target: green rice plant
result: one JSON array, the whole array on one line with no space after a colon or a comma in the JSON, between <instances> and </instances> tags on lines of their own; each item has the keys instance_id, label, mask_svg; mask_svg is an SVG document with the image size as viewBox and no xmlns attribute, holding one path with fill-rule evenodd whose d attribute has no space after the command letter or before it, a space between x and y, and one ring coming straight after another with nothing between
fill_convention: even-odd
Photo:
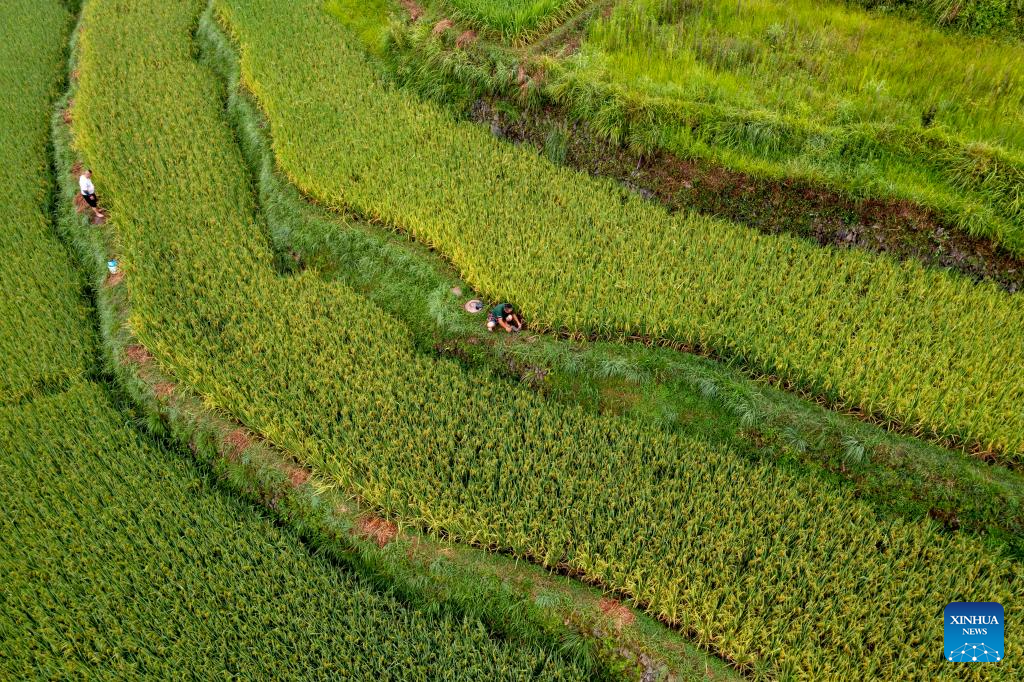
<instances>
[{"instance_id":1,"label":"green rice plant","mask_svg":"<svg viewBox=\"0 0 1024 682\"><path fill-rule=\"evenodd\" d=\"M213 679L229 675L239 678L368 679L396 674L411 680L587 680L585 671L542 649L491 639L479 622L411 610L308 551L299 541L246 504L224 495L187 458L141 441L96 384L79 384L62 393L13 408L0 407L0 490L6 509L0 520L0 567L5 579L0 596L0 676L4 679Z\"/></svg>"},{"instance_id":2,"label":"green rice plant","mask_svg":"<svg viewBox=\"0 0 1024 682\"><path fill-rule=\"evenodd\" d=\"M611 337L634 334L704 349L755 372L775 376L837 404L852 406L909 431L1008 452L1015 461L1024 446L1024 338L1018 333L1024 302L989 285L978 285L947 274L861 252L835 252L789 237L771 237L700 215L672 215L608 182L566 170L498 141L473 125L453 122L445 112L382 84L365 58L314 11L300 27L284 21L246 34L242 58L242 78L269 114L280 168L298 187L320 203L400 227L449 258L470 284L491 298L508 298L520 305L535 328ZM754 126L742 126L739 144L779 144L779 138ZM221 5L232 26L231 5ZM305 35L302 43L287 36Z\"/></svg>"},{"instance_id":3,"label":"green rice plant","mask_svg":"<svg viewBox=\"0 0 1024 682\"><path fill-rule=\"evenodd\" d=\"M347 286L325 282L313 271L279 278L236 140L223 117L222 89L209 71L194 62L192 39L200 3L89 1L84 18L75 144L108 180L115 230L124 248L132 330L162 365L212 407L235 417L317 470L319 477L356 495L380 513L461 540L573 572L630 596L744 669L818 677L911 677L939 679L957 676L923 644L941 641L940 606L952 599L996 599L1015 617L1021 578L1018 564L990 554L975 540L939 535L933 525L882 519L849 495L825 483L747 462L729 451L545 402L531 391L417 352L409 331ZM278 23L313 55L321 52L334 27L310 5L282 15L278 3L238 1L222 7L236 40L249 40ZM288 39L272 50L283 66L297 57ZM1008 646L1021 647L1020 634L1010 629ZM1013 658L1000 669L1020 675ZM153 192L154 179L176 179ZM321 111L315 98L306 99L310 113Z\"/></svg>"},{"instance_id":4,"label":"green rice plant","mask_svg":"<svg viewBox=\"0 0 1024 682\"><path fill-rule=\"evenodd\" d=\"M666 149L680 155L705 157L745 172L779 178L793 175L826 184L856 195L908 199L937 210L961 230L991 240L1018 256L1024 251L1024 55L1019 44L954 36L893 17L876 17L857 10L811 0L683 3L666 0L632 0L619 4L610 17L594 22L579 52L567 61L547 61L546 93L614 139Z\"/></svg>"},{"instance_id":5,"label":"green rice plant","mask_svg":"<svg viewBox=\"0 0 1024 682\"><path fill-rule=\"evenodd\" d=\"M48 111L59 87L65 48L52 37L67 29L69 16L56 1L14 0L5 5L3 25L0 29L0 88L9 95L0 107L0 187L4 187L4 225L0 232L0 353L0 405L18 399L33 389L64 385L87 372L94 351L92 334L88 324L88 307L83 300L84 283L72 267L65 252L52 233L48 218L52 189L48 175Z\"/></svg>"}]
</instances>

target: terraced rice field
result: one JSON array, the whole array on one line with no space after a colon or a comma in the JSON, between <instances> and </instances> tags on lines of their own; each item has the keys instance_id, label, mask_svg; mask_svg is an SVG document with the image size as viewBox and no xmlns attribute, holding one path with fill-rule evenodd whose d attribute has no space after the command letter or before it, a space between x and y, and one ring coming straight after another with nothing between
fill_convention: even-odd
<instances>
[{"instance_id":1,"label":"terraced rice field","mask_svg":"<svg viewBox=\"0 0 1024 682\"><path fill-rule=\"evenodd\" d=\"M611 184L569 172L496 141L472 125L453 123L444 112L379 84L371 66L314 14L298 29L302 35L317 35L331 49L314 49L309 42L288 40L289 27L252 34L253 47L243 54L243 78L266 109L275 130L275 152L287 175L303 190L322 203L396 225L444 253L472 284L491 297L506 296L521 306L536 328L609 336L636 334L701 348L804 387L831 400L904 425L908 429L1016 453L1024 446L1024 417L1019 408L1024 382L1017 369L1024 344L1012 321L1021 317L1021 299L917 266L855 252L836 254L788 237L764 238L745 229L696 215L672 216Z\"/></svg>"},{"instance_id":2,"label":"terraced rice field","mask_svg":"<svg viewBox=\"0 0 1024 682\"><path fill-rule=\"evenodd\" d=\"M0 335L0 404L11 402L44 385L63 385L87 373L94 351L87 321L88 311L82 300L84 283L65 258L54 258L49 255L62 250L48 223L51 185L47 158L49 106L57 94L64 63L64 46L53 38L65 32L69 18L57 2L45 2L29 14L27 7L36 3L19 2L11 7L0 49L0 58L9 66L0 71L0 87L19 96L7 99L0 111L3 138L0 147L0 180L5 188L5 227L0 232L0 246L5 254L0 280L4 295L0 301L0 316L8 332Z\"/></svg>"},{"instance_id":3,"label":"terraced rice field","mask_svg":"<svg viewBox=\"0 0 1024 682\"><path fill-rule=\"evenodd\" d=\"M75 143L107 180L127 266L135 332L160 362L204 397L358 494L382 513L433 528L471 543L507 549L551 566L565 565L635 597L742 666L779 665L806 672L893 671L900 665L928 665L909 650L894 651L884 644L886 627L931 628L916 589L959 592L957 575L930 559L906 565L896 575L887 552L936 558L947 551L966 552L991 582L976 582L973 589L1000 592L1013 589L1012 568L917 524L880 522L845 493L758 467L694 442L643 432L623 420L596 420L581 412L546 404L531 393L417 354L401 325L343 286L323 284L311 270L290 279L275 275L237 149L221 116L214 82L191 61L190 28L200 7L140 7L134 12L100 2L86 6ZM869 575L890 607L889 619L862 642L861 656L844 654L825 642L864 620L878 622L870 601L853 610L842 595L859 591L861 575ZM220 4L229 27L242 44L271 18L273 3ZM777 617L787 600L816 605L815 613L827 614L817 637L802 636L800 622ZM311 7L283 32L337 43L332 24ZM150 179L168 173L191 182L154 196ZM806 651L806 664L768 654L785 642L790 651ZM720 604L746 603L745 619L730 618ZM505 440L477 424L481 416L504 427ZM166 30L153 40L147 27L154 15ZM728 501L712 493L727 484L735 491ZM639 534L650 539L640 548L632 541Z\"/></svg>"},{"instance_id":4,"label":"terraced rice field","mask_svg":"<svg viewBox=\"0 0 1024 682\"><path fill-rule=\"evenodd\" d=\"M953 667L941 658L942 606L951 601L999 601L1016 620L1024 587L1020 562L980 535L886 511L827 473L745 454L697 429L685 434L545 395L544 389L518 384L465 356L456 360L424 348L414 314L384 306L360 285L328 273L363 255L334 252L306 268L303 253L281 251L285 223L330 245L343 230L391 231L435 249L467 284L491 299L509 298L567 359L575 350L561 336L642 340L704 350L833 405L849 405L920 435L978 446L1017 466L1024 446L1021 299L994 287L859 252L836 253L787 237L768 237L695 213L672 215L616 186L551 164L394 85L364 43L374 19L353 17L356 33L340 25L312 0L189 0L85 0L75 41L69 120L53 137L59 175L73 158L94 170L110 222L98 229L68 214L65 235L118 258L124 279L95 297L103 318L99 336L88 292L48 224L52 182L66 192L67 177L47 177L46 111L56 96L70 16L60 3L18 3L8 49L33 54L33 95L11 110L14 183L41 188L21 201L26 226L13 232L43 258L22 287L32 304L8 328L12 379L0 397L0 486L10 512L1 518L4 572L16 578L2 598L0 671L12 676L282 676L426 679L572 679L657 674L645 655L617 668L597 667L535 642L497 637L478 621L440 607L416 610L298 542L323 532L265 499L283 529L213 484L210 472L137 430L132 406L115 406L101 353L113 364L149 363L174 380L162 394L195 397L192 419L228 419L293 459L318 490L340 492L391 529L381 549L405 529L521 559L598 586L646 611L744 676L768 679L1014 679L1022 675L1020 630L1007 628L1006 659L990 667ZM503 24L497 3L465 2L467 16L513 44L562 9L523 2L513 24ZM611 649L634 615L612 599L601 604L613 621L591 637ZM393 266L428 282L425 250L409 249ZM240 119L224 104L248 92L266 119ZM137 405L163 436L180 438L147 403ZM452 315L447 297L429 295L438 324ZM1013 472L991 468L1011 501ZM247 148L267 135L273 160Z\"/></svg>"}]
</instances>

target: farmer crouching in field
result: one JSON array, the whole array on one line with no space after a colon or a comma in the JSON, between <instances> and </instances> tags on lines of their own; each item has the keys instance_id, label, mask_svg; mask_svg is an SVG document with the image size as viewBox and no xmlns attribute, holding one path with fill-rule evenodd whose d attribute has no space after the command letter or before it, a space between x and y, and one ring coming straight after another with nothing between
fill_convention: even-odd
<instances>
[{"instance_id":1,"label":"farmer crouching in field","mask_svg":"<svg viewBox=\"0 0 1024 682\"><path fill-rule=\"evenodd\" d=\"M104 214L98 207L98 200L92 180L92 171L88 169L79 177L79 182L81 194L84 200L91 208L97 218L103 218Z\"/></svg>"},{"instance_id":2,"label":"farmer crouching in field","mask_svg":"<svg viewBox=\"0 0 1024 682\"><path fill-rule=\"evenodd\" d=\"M520 317L516 312L511 304L507 303L499 303L489 312L487 322L487 327L489 331L494 331L496 327L500 326L508 333L517 332L522 329L523 323Z\"/></svg>"}]
</instances>

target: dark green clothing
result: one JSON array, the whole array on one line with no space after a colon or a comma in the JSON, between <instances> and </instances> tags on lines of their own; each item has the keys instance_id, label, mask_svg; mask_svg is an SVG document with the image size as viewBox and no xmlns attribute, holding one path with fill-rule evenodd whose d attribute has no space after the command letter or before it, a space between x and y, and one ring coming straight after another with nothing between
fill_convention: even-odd
<instances>
[{"instance_id":1,"label":"dark green clothing","mask_svg":"<svg viewBox=\"0 0 1024 682\"><path fill-rule=\"evenodd\" d=\"M504 319L505 317L504 309L507 304L505 303L501 303L492 308L491 315L497 320Z\"/></svg>"}]
</instances>

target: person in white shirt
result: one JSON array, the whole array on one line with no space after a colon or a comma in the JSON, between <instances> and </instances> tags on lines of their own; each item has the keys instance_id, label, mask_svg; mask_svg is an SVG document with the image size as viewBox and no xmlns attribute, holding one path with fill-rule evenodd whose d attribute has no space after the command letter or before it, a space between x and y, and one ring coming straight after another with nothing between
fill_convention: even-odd
<instances>
[{"instance_id":1,"label":"person in white shirt","mask_svg":"<svg viewBox=\"0 0 1024 682\"><path fill-rule=\"evenodd\" d=\"M87 169L79 178L80 191L84 200L93 210L97 218L102 218L104 214L98 207L98 200L92 180L92 173L91 169Z\"/></svg>"}]
</instances>

